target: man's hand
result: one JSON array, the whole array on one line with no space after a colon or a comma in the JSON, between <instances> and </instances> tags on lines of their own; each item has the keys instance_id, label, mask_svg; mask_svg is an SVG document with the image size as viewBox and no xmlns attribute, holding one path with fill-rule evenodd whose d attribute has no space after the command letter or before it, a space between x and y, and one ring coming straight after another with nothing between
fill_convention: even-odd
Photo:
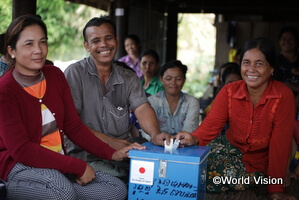
<instances>
[{"instance_id":1,"label":"man's hand","mask_svg":"<svg viewBox=\"0 0 299 200\"><path fill-rule=\"evenodd\" d=\"M128 154L129 150L134 149L142 150L147 148L146 147L141 145L137 143L132 143L131 145L123 147L122 149L116 151L112 156L112 160L117 161L121 161L128 158Z\"/></svg>"},{"instance_id":2,"label":"man's hand","mask_svg":"<svg viewBox=\"0 0 299 200\"><path fill-rule=\"evenodd\" d=\"M132 144L132 143L124 139L120 139L112 137L109 137L108 141L107 139L107 144L112 148L116 150L119 150Z\"/></svg>"},{"instance_id":3,"label":"man's hand","mask_svg":"<svg viewBox=\"0 0 299 200\"><path fill-rule=\"evenodd\" d=\"M136 108L136 109L134 112L143 131L148 134L151 138L155 138L155 136L161 132L159 127L159 123L155 112L154 110L149 103L145 103ZM157 145L163 145L163 142L157 140L158 143L154 143ZM155 139L151 139L151 141L155 141Z\"/></svg>"},{"instance_id":4,"label":"man's hand","mask_svg":"<svg viewBox=\"0 0 299 200\"><path fill-rule=\"evenodd\" d=\"M81 177L77 178L76 181L77 183L83 186L87 184L92 181L95 177L95 172L93 168L92 168L88 163L84 173Z\"/></svg>"},{"instance_id":5,"label":"man's hand","mask_svg":"<svg viewBox=\"0 0 299 200\"><path fill-rule=\"evenodd\" d=\"M87 126L90 131L98 138L109 145L112 148L116 150L118 150L126 146L129 146L131 143L129 141L122 139L115 138L102 133L98 131L96 131L93 129Z\"/></svg>"}]
</instances>

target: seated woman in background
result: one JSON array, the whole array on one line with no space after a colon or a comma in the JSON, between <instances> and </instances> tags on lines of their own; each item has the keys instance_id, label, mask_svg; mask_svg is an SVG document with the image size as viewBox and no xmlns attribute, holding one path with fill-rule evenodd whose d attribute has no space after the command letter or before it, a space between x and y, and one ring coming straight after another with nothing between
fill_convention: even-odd
<instances>
[{"instance_id":1,"label":"seated woman in background","mask_svg":"<svg viewBox=\"0 0 299 200\"><path fill-rule=\"evenodd\" d=\"M219 70L219 89L225 85L225 80L223 78L224 71L228 68L231 68L235 70L233 71L240 71L240 67L239 64L238 64L234 62L227 62L222 65L221 66Z\"/></svg>"},{"instance_id":2,"label":"seated woman in background","mask_svg":"<svg viewBox=\"0 0 299 200\"><path fill-rule=\"evenodd\" d=\"M162 132L166 132L172 135L175 135L179 132L184 131L192 133L196 129L199 124L199 100L192 96L185 93L181 91L186 79L187 66L182 64L181 61L175 60L166 63L161 67L160 74L160 78L165 90L158 93L149 97L148 99L151 105L154 109L157 115L161 131Z\"/></svg>"},{"instance_id":3,"label":"seated woman in background","mask_svg":"<svg viewBox=\"0 0 299 200\"><path fill-rule=\"evenodd\" d=\"M237 81L242 79L240 72L240 66L236 63L229 62L224 64L220 68L224 70L219 70L222 72L218 74L222 76L219 77L220 83L219 90L225 85L232 82ZM206 117L206 116L210 110L213 103L213 101L212 100L211 104L206 107L204 111L204 117Z\"/></svg>"},{"instance_id":4,"label":"seated woman in background","mask_svg":"<svg viewBox=\"0 0 299 200\"><path fill-rule=\"evenodd\" d=\"M230 190L242 190L262 183L255 181L264 178L272 183L270 178L274 178L277 184L272 184L268 184L269 199L296 199L295 197L285 194L283 181L286 176L287 167L291 146L296 108L294 95L290 89L284 84L271 78L274 70L276 54L274 45L269 39L263 38L258 38L247 42L241 52L241 74L243 80L234 82L226 85L220 90L215 99L212 107L208 115L196 130L191 134L184 132L178 133L175 139L180 139L180 146L199 145L208 145L212 148L208 158L208 163L207 190L210 192L220 192ZM223 178L228 177L240 179L250 177L250 184L243 183L237 184L213 184L213 178L218 176ZM217 137L223 126L228 120L230 128L223 136Z\"/></svg>"},{"instance_id":5,"label":"seated woman in background","mask_svg":"<svg viewBox=\"0 0 299 200\"><path fill-rule=\"evenodd\" d=\"M128 158L128 151L133 148L144 149L141 145L135 143L117 151L97 138L81 121L74 105L69 86L62 71L58 67L44 65L48 51L47 36L47 27L38 17L31 15L24 15L12 21L6 32L6 54L9 59L9 69L0 80L0 178L5 180L8 199L108 199L126 199L127 189L125 184L117 178L104 172L96 171L83 160L68 156L64 148L64 135L68 136L74 143L93 154L105 159L119 161Z\"/></svg>"},{"instance_id":6,"label":"seated woman in background","mask_svg":"<svg viewBox=\"0 0 299 200\"><path fill-rule=\"evenodd\" d=\"M142 76L142 73L140 69L140 59L139 59L141 48L140 40L138 36L133 34L130 34L125 37L124 43L125 51L128 54L120 58L119 59L118 61L124 62L124 63L135 71L137 75L141 80Z\"/></svg>"},{"instance_id":7,"label":"seated woman in background","mask_svg":"<svg viewBox=\"0 0 299 200\"><path fill-rule=\"evenodd\" d=\"M240 71L240 67L239 65L235 63L237 65L234 65L227 67L224 71L222 75L223 85L223 86L228 84L229 83L236 82L234 81L242 80L241 74Z\"/></svg>"},{"instance_id":8,"label":"seated woman in background","mask_svg":"<svg viewBox=\"0 0 299 200\"><path fill-rule=\"evenodd\" d=\"M140 68L142 72L143 77L141 81L141 85L142 85L145 91L147 96L153 95L160 91L164 91L164 87L160 80L158 75L160 67L159 58L158 53L155 51L151 49L147 49L142 52L142 53L140 57ZM130 120L129 122L131 125L130 131L132 136L146 138L148 141L150 138L148 135L143 132L135 115L133 112L130 112Z\"/></svg>"},{"instance_id":9,"label":"seated woman in background","mask_svg":"<svg viewBox=\"0 0 299 200\"><path fill-rule=\"evenodd\" d=\"M142 53L140 57L140 66L143 76L143 80L142 78L141 83L145 91L148 95L152 95L155 94L160 91L164 90L164 88L160 80L158 75L160 67L159 58L157 52L151 49L147 49L142 52Z\"/></svg>"}]
</instances>

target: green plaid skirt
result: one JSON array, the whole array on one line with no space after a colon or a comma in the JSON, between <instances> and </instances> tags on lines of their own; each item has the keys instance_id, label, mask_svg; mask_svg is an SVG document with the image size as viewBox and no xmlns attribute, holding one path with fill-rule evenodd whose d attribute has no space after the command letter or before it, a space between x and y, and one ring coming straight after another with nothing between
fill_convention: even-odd
<instances>
[{"instance_id":1,"label":"green plaid skirt","mask_svg":"<svg viewBox=\"0 0 299 200\"><path fill-rule=\"evenodd\" d=\"M208 157L207 166L207 172L206 183L207 191L212 193L217 192L221 192L230 190L234 191L243 190L251 188L256 185L253 177L264 177L264 173L258 172L250 173L246 172L245 165L241 162L243 155L238 148L234 146L227 140L225 135L220 135L215 139L207 145L211 149L210 153Z\"/></svg>"}]
</instances>

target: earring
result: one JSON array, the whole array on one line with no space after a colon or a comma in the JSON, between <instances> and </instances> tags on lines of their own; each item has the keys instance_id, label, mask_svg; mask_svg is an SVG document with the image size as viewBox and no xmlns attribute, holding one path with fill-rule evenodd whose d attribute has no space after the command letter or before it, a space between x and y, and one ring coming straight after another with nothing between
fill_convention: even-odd
<instances>
[{"instance_id":1,"label":"earring","mask_svg":"<svg viewBox=\"0 0 299 200\"><path fill-rule=\"evenodd\" d=\"M15 57L13 54L12 56L11 56L13 60Z\"/></svg>"}]
</instances>

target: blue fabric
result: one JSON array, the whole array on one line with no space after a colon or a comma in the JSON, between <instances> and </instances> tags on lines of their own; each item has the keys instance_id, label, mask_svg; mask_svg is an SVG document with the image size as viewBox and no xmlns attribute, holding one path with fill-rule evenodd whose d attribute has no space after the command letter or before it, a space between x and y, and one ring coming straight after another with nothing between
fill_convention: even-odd
<instances>
[{"instance_id":1,"label":"blue fabric","mask_svg":"<svg viewBox=\"0 0 299 200\"><path fill-rule=\"evenodd\" d=\"M8 65L1 60L0 61L0 77L3 75L8 68Z\"/></svg>"}]
</instances>

